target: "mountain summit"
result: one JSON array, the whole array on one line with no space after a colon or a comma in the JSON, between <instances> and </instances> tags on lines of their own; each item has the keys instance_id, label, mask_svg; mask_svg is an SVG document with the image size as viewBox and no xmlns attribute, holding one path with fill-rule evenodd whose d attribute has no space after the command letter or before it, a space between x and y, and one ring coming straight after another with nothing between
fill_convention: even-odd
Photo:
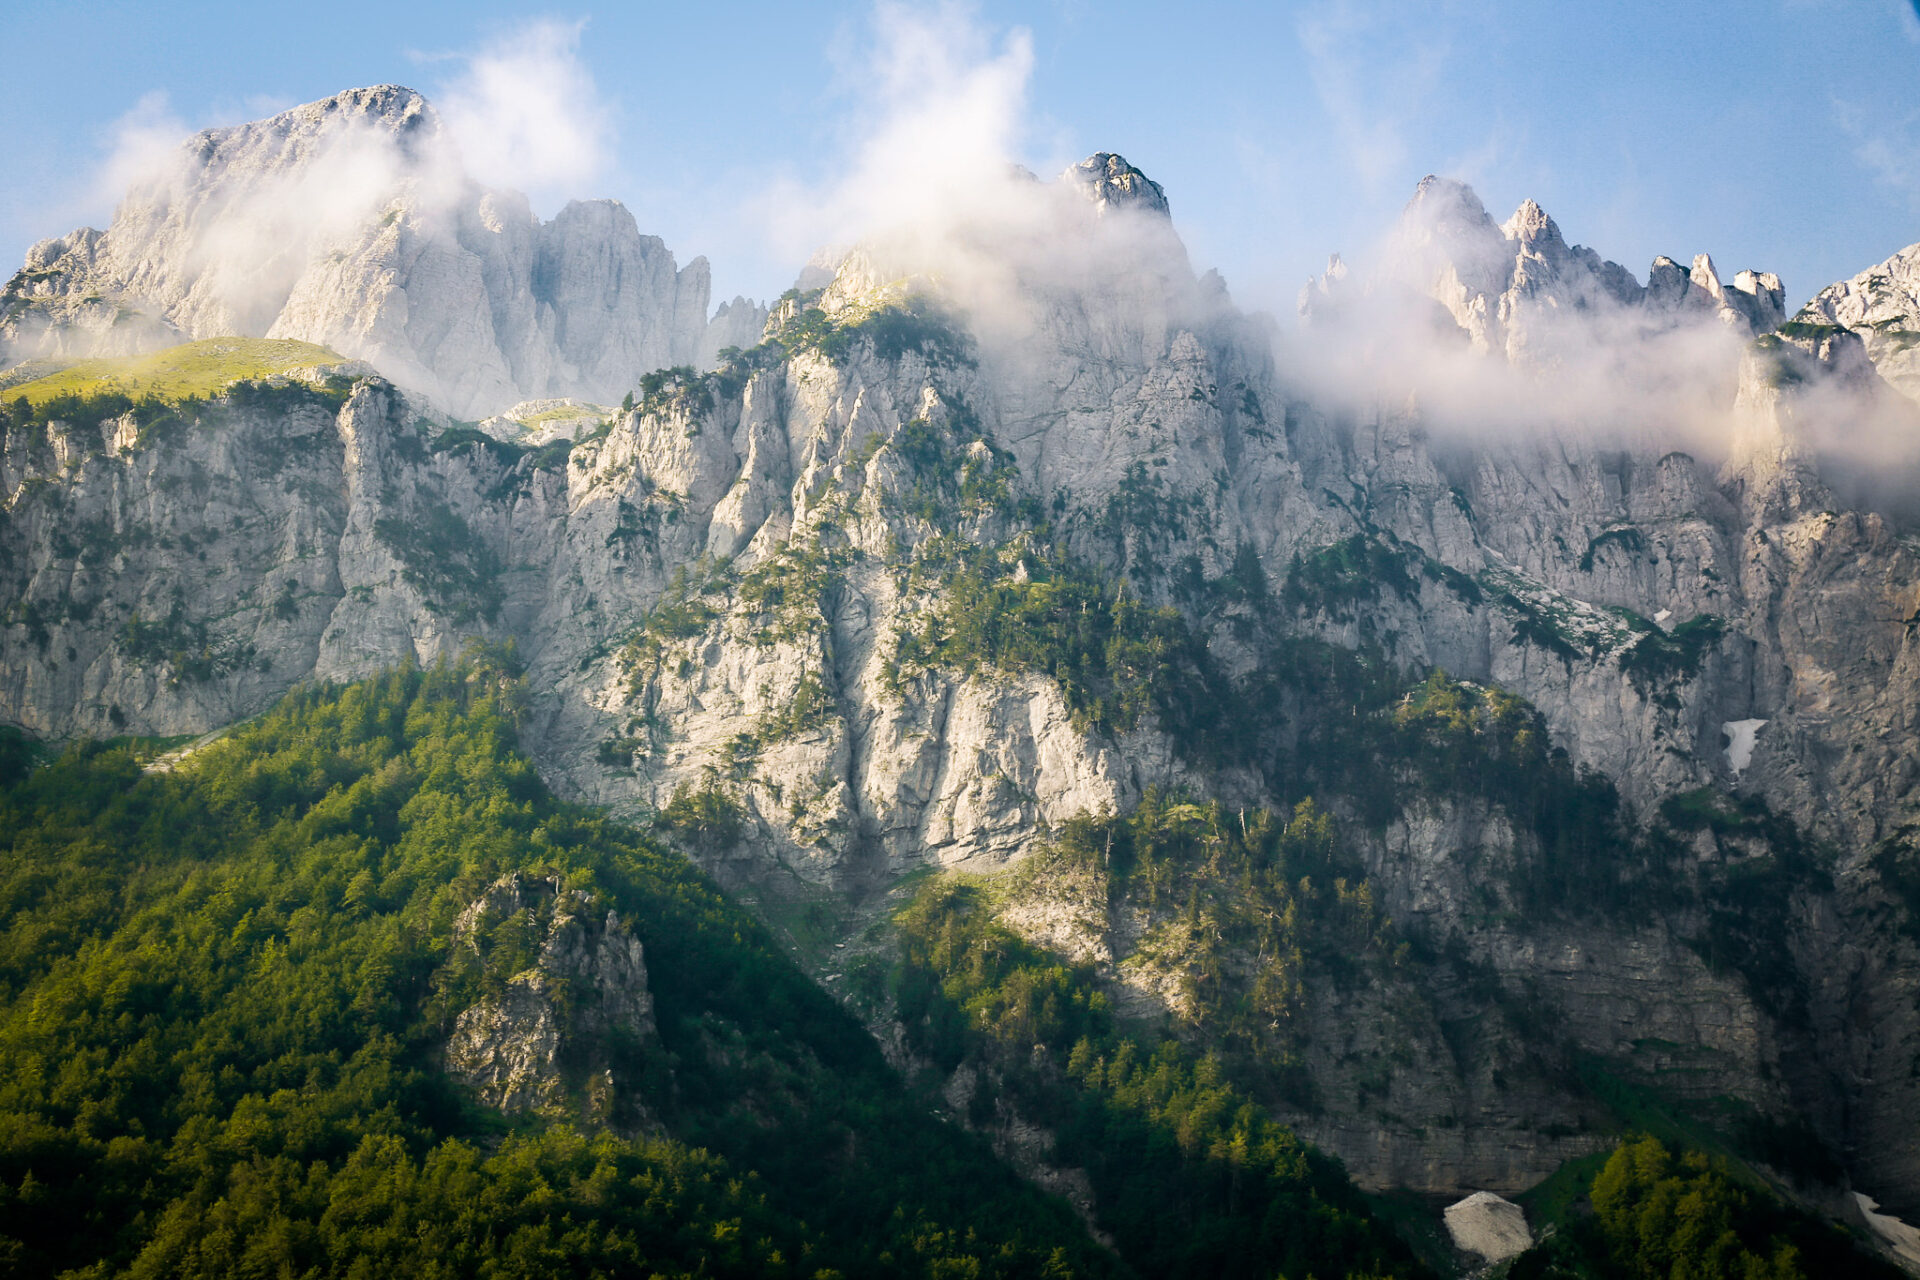
<instances>
[{"instance_id":1,"label":"mountain summit","mask_svg":"<svg viewBox=\"0 0 1920 1280\"><path fill-rule=\"evenodd\" d=\"M303 339L370 362L456 416L483 417L519 401L556 395L615 402L646 372L671 365L709 364L718 348L756 341L765 316L739 301L709 325L709 267L702 257L680 269L661 239L640 234L630 213L615 201L574 202L543 224L518 193L481 189L464 176L454 144L431 105L411 89L390 85L349 91L254 123L198 133L131 189L105 233L86 228L36 245L0 295L0 358L126 354L193 338L235 335Z\"/></svg>"}]
</instances>

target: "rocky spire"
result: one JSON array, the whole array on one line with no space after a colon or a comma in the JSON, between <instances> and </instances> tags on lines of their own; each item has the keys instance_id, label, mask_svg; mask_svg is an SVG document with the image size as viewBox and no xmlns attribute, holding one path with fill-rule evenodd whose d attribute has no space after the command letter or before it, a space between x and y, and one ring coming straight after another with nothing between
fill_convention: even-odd
<instances>
[{"instance_id":1,"label":"rocky spire","mask_svg":"<svg viewBox=\"0 0 1920 1280\"><path fill-rule=\"evenodd\" d=\"M1162 188L1118 154L1102 152L1093 155L1066 170L1062 177L1077 185L1102 212L1115 208L1133 209L1168 217L1170 209Z\"/></svg>"}]
</instances>

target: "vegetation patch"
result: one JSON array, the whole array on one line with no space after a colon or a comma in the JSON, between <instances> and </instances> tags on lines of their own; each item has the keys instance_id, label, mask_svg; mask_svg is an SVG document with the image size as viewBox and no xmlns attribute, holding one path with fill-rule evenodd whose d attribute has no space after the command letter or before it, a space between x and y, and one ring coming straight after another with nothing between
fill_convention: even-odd
<instances>
[{"instance_id":1,"label":"vegetation patch","mask_svg":"<svg viewBox=\"0 0 1920 1280\"><path fill-rule=\"evenodd\" d=\"M171 685L207 682L252 664L255 654L252 643L216 634L205 620L187 617L183 600L176 594L167 614L159 618L144 618L136 610L115 638L118 646L131 663L146 666L165 666Z\"/></svg>"},{"instance_id":2,"label":"vegetation patch","mask_svg":"<svg viewBox=\"0 0 1920 1280\"><path fill-rule=\"evenodd\" d=\"M421 593L428 606L457 625L495 618L504 599L498 558L482 538L478 537L464 519L444 503L428 500L419 505L410 518L382 517L375 522L374 536L401 561L403 579Z\"/></svg>"},{"instance_id":3,"label":"vegetation patch","mask_svg":"<svg viewBox=\"0 0 1920 1280\"><path fill-rule=\"evenodd\" d=\"M428 444L428 452L435 454L476 447L491 456L504 468L511 468L530 451L527 447L498 439L478 427L460 424L440 433Z\"/></svg>"},{"instance_id":4,"label":"vegetation patch","mask_svg":"<svg viewBox=\"0 0 1920 1280\"><path fill-rule=\"evenodd\" d=\"M234 382L263 380L287 374L290 370L344 364L345 358L325 347L287 339L217 338L186 343L146 355L79 360L38 378L7 388L7 399L23 398L35 406L63 397L88 398L111 394L136 400L150 397L163 402L202 400L221 396Z\"/></svg>"},{"instance_id":5,"label":"vegetation patch","mask_svg":"<svg viewBox=\"0 0 1920 1280\"><path fill-rule=\"evenodd\" d=\"M1696 678L1706 657L1727 633L1725 620L1714 614L1701 614L1666 631L1656 628L1649 630L1619 656L1621 670L1628 675L1642 696L1650 696L1663 687Z\"/></svg>"},{"instance_id":6,"label":"vegetation patch","mask_svg":"<svg viewBox=\"0 0 1920 1280\"><path fill-rule=\"evenodd\" d=\"M898 632L897 673L940 667L972 672L990 668L1012 673L1031 671L1046 674L1060 686L1080 728L1112 733L1131 730L1150 712L1162 729L1196 751L1206 751L1205 730L1220 723L1233 692L1214 666L1204 645L1177 609L1145 604L1128 585L1074 564L1053 562L1037 553L1011 569L990 553L959 552L960 563L941 577L937 607L918 625Z\"/></svg>"},{"instance_id":7,"label":"vegetation patch","mask_svg":"<svg viewBox=\"0 0 1920 1280\"><path fill-rule=\"evenodd\" d=\"M678 565L665 591L621 649L617 660L629 679L629 696L638 696L648 681L658 676L667 650L677 642L702 636L723 615L734 577L730 560L711 560L703 556L690 565Z\"/></svg>"},{"instance_id":8,"label":"vegetation patch","mask_svg":"<svg viewBox=\"0 0 1920 1280\"><path fill-rule=\"evenodd\" d=\"M1605 530L1591 538L1579 561L1581 572L1592 572L1596 555L1609 546L1617 546L1630 555L1637 556L1646 553L1646 540L1637 528L1623 527Z\"/></svg>"},{"instance_id":9,"label":"vegetation patch","mask_svg":"<svg viewBox=\"0 0 1920 1280\"><path fill-rule=\"evenodd\" d=\"M1422 1269L1396 1237L1376 1221L1337 1165L1306 1145L1235 1084L1219 1059L1199 1055L1173 1038L1121 1025L1089 966L1072 964L1041 950L994 922L981 887L952 877L934 880L896 917L901 953L892 989L911 1047L951 1072L966 1063L986 1074L970 1098L982 1123L1004 1107L1054 1135L1053 1163L1086 1170L1094 1193L1096 1218L1139 1275L1240 1277L1319 1274L1418 1275Z\"/></svg>"},{"instance_id":10,"label":"vegetation patch","mask_svg":"<svg viewBox=\"0 0 1920 1280\"><path fill-rule=\"evenodd\" d=\"M1566 1210L1547 1239L1508 1265L1506 1280L1548 1280L1553 1277L1589 1277L1593 1280L1669 1280L1673 1277L1725 1277L1743 1280L1806 1280L1839 1275L1891 1280L1904 1273L1864 1251L1843 1232L1782 1202L1765 1188L1743 1183L1725 1160L1643 1135L1623 1143L1601 1162L1582 1193L1588 1214Z\"/></svg>"},{"instance_id":11,"label":"vegetation patch","mask_svg":"<svg viewBox=\"0 0 1920 1280\"><path fill-rule=\"evenodd\" d=\"M1843 326L1823 321L1811 321L1796 318L1781 325L1774 331L1782 337L1793 340L1821 341L1849 331Z\"/></svg>"},{"instance_id":12,"label":"vegetation patch","mask_svg":"<svg viewBox=\"0 0 1920 1280\"><path fill-rule=\"evenodd\" d=\"M1390 590L1404 599L1415 600L1419 595L1414 566L1419 562L1402 548L1388 546L1385 541L1360 533L1304 556L1295 555L1280 597L1287 606L1305 611L1324 611L1337 615L1350 615L1354 605L1376 599L1383 590Z\"/></svg>"},{"instance_id":13,"label":"vegetation patch","mask_svg":"<svg viewBox=\"0 0 1920 1280\"><path fill-rule=\"evenodd\" d=\"M835 364L844 364L864 345L881 361L894 362L913 352L936 364L971 367L975 363L971 341L959 321L922 294L901 301L869 310L853 309L832 317L816 306L805 306L783 326L776 340L792 355L813 350Z\"/></svg>"}]
</instances>

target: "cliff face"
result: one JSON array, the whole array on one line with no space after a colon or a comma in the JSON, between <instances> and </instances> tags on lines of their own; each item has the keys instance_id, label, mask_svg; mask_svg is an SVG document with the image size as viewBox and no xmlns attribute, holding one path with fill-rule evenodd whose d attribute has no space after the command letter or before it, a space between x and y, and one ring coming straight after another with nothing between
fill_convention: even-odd
<instances>
[{"instance_id":1,"label":"cliff face","mask_svg":"<svg viewBox=\"0 0 1920 1280\"><path fill-rule=\"evenodd\" d=\"M768 903L856 905L921 866L992 871L1022 863L1077 814L1130 811L1152 788L1220 799L1232 811L1287 806L1371 693L1333 678L1345 663L1408 699L1429 669L1526 699L1568 764L1612 781L1667 888L1623 906L1526 897L1577 869L1510 794L1386 773L1387 801L1318 782L1410 962L1363 971L1306 968L1293 1048L1315 1090L1278 1107L1371 1185L1516 1191L1601 1142L1594 1100L1573 1083L1585 1061L1673 1094L1806 1118L1858 1184L1898 1212L1920 1209L1919 961L1901 888L1910 867L1920 564L1887 518L1837 503L1801 436L1833 387L1865 372L1842 343L1774 344L1704 378L1738 388L1713 458L1554 424L1466 443L1432 432L1420 409L1333 404L1292 384L1273 361L1274 334L1188 267L1156 185L1106 154L1046 190L1075 252L1008 250L1013 292L957 296L876 250L849 255L821 294L784 303L764 344L708 376L652 378L640 405L561 456L441 433L390 383L364 378L342 400L292 386L273 398L239 392L191 421L16 425L2 454L0 717L44 734L187 733L250 715L291 683L454 653L471 637L516 641L532 689L528 746L558 788L665 824L702 863ZM1658 317L1654 341L1689 307L1716 329L1768 327L1777 285L1633 277L1572 249L1536 208L1501 231L1465 192L1425 186L1432 294L1469 343L1516 362L1537 356L1540 315L1613 306ZM1120 999L1208 1036L1152 903L1090 913L1085 885L1035 876L1005 918L1029 937L1100 966ZM552 350L605 351L627 339L587 323L609 260L578 245L631 243L617 208L575 206L564 253L498 225L552 299ZM475 1079L520 1078L482 1033L520 1000L538 1029L541 992L517 979L460 1034ZM421 247L409 281L460 237L410 240L411 205L364 246ZM642 251L611 274L667 285ZM553 371L553 392L610 398ZM490 347L510 327L489 301Z\"/></svg>"},{"instance_id":2,"label":"cliff face","mask_svg":"<svg viewBox=\"0 0 1920 1280\"><path fill-rule=\"evenodd\" d=\"M543 224L517 193L487 191L469 182L431 105L409 89L384 86L352 91L251 124L203 132L183 145L167 166L131 189L105 233L86 229L35 246L0 298L0 359L126 354L193 338L231 335L298 338L364 359L456 416L478 419L525 399L569 395L617 403L648 370L702 362L752 328L753 305L735 300L709 342L707 262L697 258L682 269L660 239L641 235L627 210L614 201L574 202Z\"/></svg>"}]
</instances>

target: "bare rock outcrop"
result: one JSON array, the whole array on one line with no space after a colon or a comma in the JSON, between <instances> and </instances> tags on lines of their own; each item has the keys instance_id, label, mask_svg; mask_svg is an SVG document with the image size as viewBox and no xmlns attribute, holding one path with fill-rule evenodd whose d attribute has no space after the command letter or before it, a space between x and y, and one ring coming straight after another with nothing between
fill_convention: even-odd
<instances>
[{"instance_id":1,"label":"bare rock outcrop","mask_svg":"<svg viewBox=\"0 0 1920 1280\"><path fill-rule=\"evenodd\" d=\"M1904 395L1920 402L1920 243L1908 247L1850 279L1825 287L1793 319L1797 327L1839 326L1858 336L1881 377Z\"/></svg>"},{"instance_id":2,"label":"bare rock outcrop","mask_svg":"<svg viewBox=\"0 0 1920 1280\"><path fill-rule=\"evenodd\" d=\"M1447 1207L1443 1218L1456 1248L1476 1255L1487 1263L1499 1263L1526 1251L1532 1245L1532 1236L1521 1207L1489 1192L1480 1191Z\"/></svg>"},{"instance_id":3,"label":"bare rock outcrop","mask_svg":"<svg viewBox=\"0 0 1920 1280\"><path fill-rule=\"evenodd\" d=\"M514 874L503 876L461 914L454 926L455 967L489 973L502 988L458 1014L444 1057L449 1074L472 1089L486 1103L508 1113L581 1114L591 1122L632 1122L647 1109L633 1087L635 1059L657 1037L642 945L613 910L601 911L586 892L566 889L560 880ZM532 962L511 975L504 972L523 957Z\"/></svg>"}]
</instances>

